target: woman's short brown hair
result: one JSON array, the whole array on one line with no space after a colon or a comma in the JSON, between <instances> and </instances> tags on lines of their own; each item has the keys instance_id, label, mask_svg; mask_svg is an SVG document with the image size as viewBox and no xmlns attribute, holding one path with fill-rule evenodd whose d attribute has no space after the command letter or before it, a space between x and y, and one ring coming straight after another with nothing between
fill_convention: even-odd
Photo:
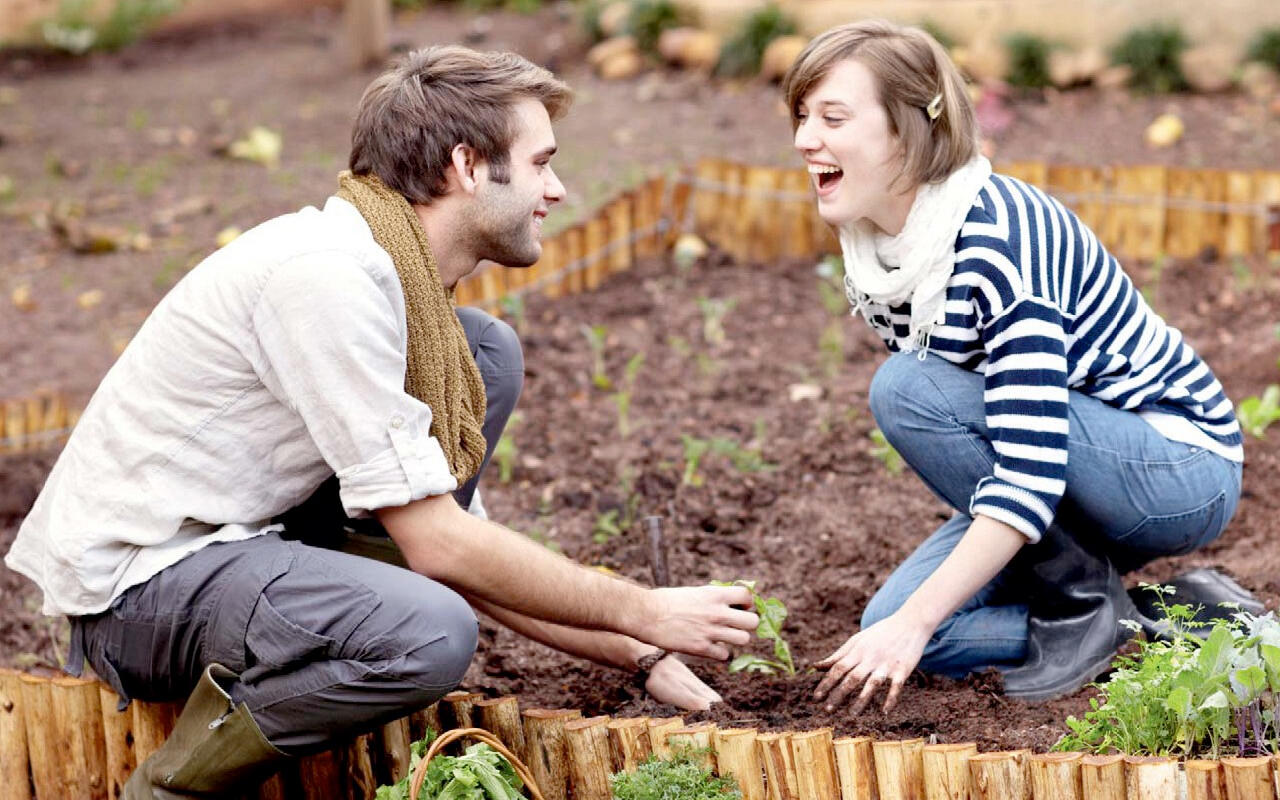
<instances>
[{"instance_id":1,"label":"woman's short brown hair","mask_svg":"<svg viewBox=\"0 0 1280 800\"><path fill-rule=\"evenodd\" d=\"M962 76L938 42L920 28L896 25L882 20L869 20L835 27L812 39L782 80L785 100L792 116L793 129L799 124L798 109L808 93L828 75L833 66L846 59L855 59L872 71L879 97L888 116L891 132L901 142L904 160L903 170L895 180L906 179L913 185L940 181L977 155L977 132L973 108ZM930 104L940 95L937 118L930 118Z\"/></svg>"},{"instance_id":2,"label":"woman's short brown hair","mask_svg":"<svg viewBox=\"0 0 1280 800\"><path fill-rule=\"evenodd\" d=\"M514 139L512 104L524 98L540 100L553 120L563 116L571 102L571 89L548 71L513 53L475 51L462 46L432 46L411 52L370 84L360 101L353 130L349 167L356 175L373 174L412 203L425 204L446 193L446 172L454 146L465 143L489 164L492 177L501 183L509 173L511 145Z\"/></svg>"}]
</instances>

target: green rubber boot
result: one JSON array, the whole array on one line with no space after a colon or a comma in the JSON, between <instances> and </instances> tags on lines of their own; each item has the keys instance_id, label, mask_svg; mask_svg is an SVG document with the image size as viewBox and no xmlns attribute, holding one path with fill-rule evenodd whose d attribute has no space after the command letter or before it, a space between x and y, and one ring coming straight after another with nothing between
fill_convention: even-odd
<instances>
[{"instance_id":1,"label":"green rubber boot","mask_svg":"<svg viewBox=\"0 0 1280 800\"><path fill-rule=\"evenodd\" d=\"M165 800L220 796L237 787L248 787L267 778L287 756L268 742L244 704L234 707L226 687L239 677L221 665L211 664L205 671L183 709L173 731L163 745L136 769L124 786L122 796L123 800Z\"/></svg>"}]
</instances>

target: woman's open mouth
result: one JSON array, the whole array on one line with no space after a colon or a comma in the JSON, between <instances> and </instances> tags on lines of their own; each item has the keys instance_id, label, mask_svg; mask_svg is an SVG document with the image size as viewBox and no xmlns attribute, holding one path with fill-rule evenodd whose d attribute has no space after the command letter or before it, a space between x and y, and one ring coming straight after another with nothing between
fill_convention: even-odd
<instances>
[{"instance_id":1,"label":"woman's open mouth","mask_svg":"<svg viewBox=\"0 0 1280 800\"><path fill-rule=\"evenodd\" d=\"M825 197L835 191L843 176L843 171L834 165L818 164L809 164L808 170L813 179L816 192L819 197Z\"/></svg>"}]
</instances>

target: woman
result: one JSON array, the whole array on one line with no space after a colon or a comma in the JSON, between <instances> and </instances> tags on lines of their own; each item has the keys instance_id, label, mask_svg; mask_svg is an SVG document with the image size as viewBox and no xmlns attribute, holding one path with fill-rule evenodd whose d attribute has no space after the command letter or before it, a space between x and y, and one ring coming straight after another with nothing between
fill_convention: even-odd
<instances>
[{"instance_id":1,"label":"woman","mask_svg":"<svg viewBox=\"0 0 1280 800\"><path fill-rule=\"evenodd\" d=\"M913 667L954 677L993 666L1005 670L1006 693L1033 701L1066 694L1097 676L1129 633L1119 620L1137 615L1118 575L1159 556L1188 552L1218 537L1233 514L1240 494L1243 443L1230 401L1207 366L1145 302L1115 260L1073 213L1035 187L993 172L978 151L973 109L959 72L936 41L918 29L874 21L836 27L813 40L783 80L798 149L812 174L820 215L840 232L849 300L894 353L876 372L870 390L870 406L888 441L955 513L898 568L869 603L858 632L818 665L829 670L814 694L831 710L857 691L856 713L886 684L885 710L893 705Z\"/></svg>"}]
</instances>

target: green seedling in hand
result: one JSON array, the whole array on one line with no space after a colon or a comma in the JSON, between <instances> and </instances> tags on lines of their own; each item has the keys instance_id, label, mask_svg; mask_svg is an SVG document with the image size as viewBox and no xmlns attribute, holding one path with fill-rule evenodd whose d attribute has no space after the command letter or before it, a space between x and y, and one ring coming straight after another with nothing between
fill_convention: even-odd
<instances>
[{"instance_id":1,"label":"green seedling in hand","mask_svg":"<svg viewBox=\"0 0 1280 800\"><path fill-rule=\"evenodd\" d=\"M772 643L774 658L770 659L752 654L742 654L733 659L729 666L729 672L759 672L769 674L783 673L790 677L796 676L796 670L789 646L780 633L788 614L786 607L781 600L775 597L764 598L756 589L756 581L738 580L731 582L712 581L713 586L743 586L751 592L754 609L760 618L756 631L758 638Z\"/></svg>"}]
</instances>

